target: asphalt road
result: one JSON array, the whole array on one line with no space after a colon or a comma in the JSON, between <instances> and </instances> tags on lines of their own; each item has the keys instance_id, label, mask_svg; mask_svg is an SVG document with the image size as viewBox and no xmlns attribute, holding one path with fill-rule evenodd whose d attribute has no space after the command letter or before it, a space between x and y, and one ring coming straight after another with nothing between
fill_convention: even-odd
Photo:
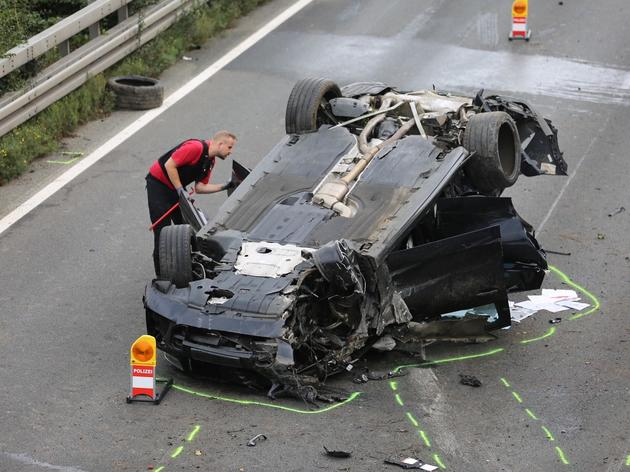
<instances>
[{"instance_id":1,"label":"asphalt road","mask_svg":"<svg viewBox=\"0 0 630 472\"><path fill-rule=\"evenodd\" d=\"M452 471L630 471L630 327L628 320L630 269L630 199L628 189L630 134L630 51L627 32L628 0L530 2L531 42L508 42L510 2L481 0L450 2L442 0L342 1L314 1L0 235L0 471L213 470L219 471L398 470L382 463L385 458L414 456ZM259 393L182 375L160 360L159 371L190 391L172 390L160 406L127 403L130 343L144 331L142 292L153 272L143 178L151 161L182 138L206 136L218 129L231 129L240 136L234 157L253 167L284 134L284 106L293 83L304 76L327 76L337 81L380 80L408 89L432 87L473 92L482 87L490 91L525 96L559 128L561 148L569 165L570 177L521 178L510 192L521 215L536 226L542 246L571 256L549 255L550 262L572 280L591 308L551 326L544 311L499 335L498 340L482 345L431 345L426 357L441 361L432 368L412 368L394 384L384 381L355 386L348 375L331 383L360 394L347 403L314 412L296 401L269 402ZM164 76L169 91L173 91L293 2L274 0ZM34 172L0 190L1 207L5 213L69 166L41 161ZM142 114L117 112L107 120L86 126L65 144L69 150L92 150ZM399 354L368 358L372 369L389 369L415 361ZM322 446L353 451L350 459L334 459L324 456ZM200 197L200 205L212 215L224 196ZM459 384L459 373L476 375L484 384L477 389ZM545 288L569 288L554 271L545 279ZM246 447L247 440L260 432L269 438L255 447ZM219 165L216 180L227 179L228 165Z\"/></svg>"}]
</instances>

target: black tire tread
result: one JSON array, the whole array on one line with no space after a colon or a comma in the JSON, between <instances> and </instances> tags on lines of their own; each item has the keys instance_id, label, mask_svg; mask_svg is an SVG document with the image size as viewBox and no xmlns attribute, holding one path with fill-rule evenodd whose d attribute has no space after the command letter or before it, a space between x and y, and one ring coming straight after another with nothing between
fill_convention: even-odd
<instances>
[{"instance_id":1,"label":"black tire tread","mask_svg":"<svg viewBox=\"0 0 630 472\"><path fill-rule=\"evenodd\" d=\"M317 115L322 98L327 97L341 97L341 92L337 84L330 79L320 78L306 78L297 82L291 92L287 104L285 116L285 129L287 134L296 134L317 131Z\"/></svg>"},{"instance_id":2,"label":"black tire tread","mask_svg":"<svg viewBox=\"0 0 630 472\"><path fill-rule=\"evenodd\" d=\"M164 94L164 88L157 79L134 75L109 78L108 82L108 86L115 96L116 102L116 107L120 109L143 110L152 108L156 108L162 105ZM125 81L138 81L144 85L131 85L123 82Z\"/></svg>"},{"instance_id":3,"label":"black tire tread","mask_svg":"<svg viewBox=\"0 0 630 472\"><path fill-rule=\"evenodd\" d=\"M179 288L186 287L192 280L192 242L194 233L190 225L171 225L163 228L160 234L159 247L160 278L171 281Z\"/></svg>"},{"instance_id":4,"label":"black tire tread","mask_svg":"<svg viewBox=\"0 0 630 472\"><path fill-rule=\"evenodd\" d=\"M471 117L463 135L463 146L470 151L475 153L466 164L466 173L474 185L482 192L490 193L497 190L501 191L515 183L519 175L520 163L520 141L516 125L511 117L507 113L499 111L476 114ZM502 167L498 149L499 131L504 124L508 124L512 131L514 142L513 170L509 175Z\"/></svg>"}]
</instances>

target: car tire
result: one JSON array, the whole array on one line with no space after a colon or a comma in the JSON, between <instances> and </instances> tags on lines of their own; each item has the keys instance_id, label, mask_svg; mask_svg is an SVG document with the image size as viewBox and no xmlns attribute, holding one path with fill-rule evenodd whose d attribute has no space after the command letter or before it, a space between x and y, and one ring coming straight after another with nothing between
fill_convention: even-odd
<instances>
[{"instance_id":1,"label":"car tire","mask_svg":"<svg viewBox=\"0 0 630 472\"><path fill-rule=\"evenodd\" d=\"M340 89L336 83L331 80L322 78L306 78L297 82L291 92L287 104L285 118L285 128L287 134L297 134L313 132L317 130L322 124L333 124L337 123L331 117L330 107L328 107L327 114L324 108L326 108L329 100L340 97L341 93Z\"/></svg>"},{"instance_id":2,"label":"car tire","mask_svg":"<svg viewBox=\"0 0 630 472\"><path fill-rule=\"evenodd\" d=\"M473 115L469 120L463 136L463 145L469 152L474 153L465 166L465 172L475 187L483 193L495 193L513 185L517 180L520 170L521 154L520 139L515 122L506 112L489 112Z\"/></svg>"},{"instance_id":3,"label":"car tire","mask_svg":"<svg viewBox=\"0 0 630 472\"><path fill-rule=\"evenodd\" d=\"M193 280L192 267L192 253L193 249L194 233L190 225L171 225L163 228L160 233L159 248L160 279L168 280L179 288L186 287Z\"/></svg>"},{"instance_id":4,"label":"car tire","mask_svg":"<svg viewBox=\"0 0 630 472\"><path fill-rule=\"evenodd\" d=\"M142 110L156 108L163 104L164 89L157 79L135 75L115 77L108 80L108 86L115 96L115 106L119 109Z\"/></svg>"}]
</instances>

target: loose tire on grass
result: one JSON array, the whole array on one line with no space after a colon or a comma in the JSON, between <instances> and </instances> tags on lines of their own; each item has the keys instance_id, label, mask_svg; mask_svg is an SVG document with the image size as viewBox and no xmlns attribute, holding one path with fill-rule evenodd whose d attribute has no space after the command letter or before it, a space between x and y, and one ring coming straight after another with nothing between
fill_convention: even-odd
<instances>
[{"instance_id":1,"label":"loose tire on grass","mask_svg":"<svg viewBox=\"0 0 630 472\"><path fill-rule=\"evenodd\" d=\"M164 91L163 87L158 80L147 77L131 75L111 78L108 82L109 88L113 91L116 101L116 107L120 109L142 110L154 108L161 106L163 102Z\"/></svg>"},{"instance_id":2,"label":"loose tire on grass","mask_svg":"<svg viewBox=\"0 0 630 472\"><path fill-rule=\"evenodd\" d=\"M327 101L341 96L341 92L337 84L329 79L321 78L306 78L297 82L291 92L287 104L285 118L285 128L287 134L296 134L312 132L316 131L322 124L336 124L325 112L323 108L328 107L328 113L330 113L330 108Z\"/></svg>"},{"instance_id":3,"label":"loose tire on grass","mask_svg":"<svg viewBox=\"0 0 630 472\"><path fill-rule=\"evenodd\" d=\"M192 257L194 234L192 228L188 225L171 225L163 228L160 233L159 248L160 278L165 280L169 280L179 288L186 287L192 280Z\"/></svg>"},{"instance_id":4,"label":"loose tire on grass","mask_svg":"<svg viewBox=\"0 0 630 472\"><path fill-rule=\"evenodd\" d=\"M469 159L465 167L466 173L472 182L481 192L492 193L497 190L501 191L506 188L512 186L517 180L520 171L521 155L520 139L516 125L513 119L505 112L488 112L473 115L469 120L463 136L463 147L476 154Z\"/></svg>"}]
</instances>

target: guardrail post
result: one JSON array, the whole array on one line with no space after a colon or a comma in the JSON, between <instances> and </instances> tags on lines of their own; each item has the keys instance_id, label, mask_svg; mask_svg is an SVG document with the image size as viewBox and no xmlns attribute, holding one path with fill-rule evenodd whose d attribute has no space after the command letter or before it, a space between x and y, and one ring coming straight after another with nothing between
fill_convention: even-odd
<instances>
[{"instance_id":1,"label":"guardrail post","mask_svg":"<svg viewBox=\"0 0 630 472\"><path fill-rule=\"evenodd\" d=\"M89 36L90 40L95 38L99 36L100 34L100 26L99 22L97 22L89 26ZM96 0L89 0L88 3L92 3Z\"/></svg>"},{"instance_id":2,"label":"guardrail post","mask_svg":"<svg viewBox=\"0 0 630 472\"><path fill-rule=\"evenodd\" d=\"M118 23L120 23L128 18L128 7L129 6L125 5L124 6L118 9L117 12Z\"/></svg>"},{"instance_id":3,"label":"guardrail post","mask_svg":"<svg viewBox=\"0 0 630 472\"><path fill-rule=\"evenodd\" d=\"M60 43L59 42L58 49L61 56L65 56L69 54L70 52L70 45L69 40L65 40Z\"/></svg>"}]
</instances>

